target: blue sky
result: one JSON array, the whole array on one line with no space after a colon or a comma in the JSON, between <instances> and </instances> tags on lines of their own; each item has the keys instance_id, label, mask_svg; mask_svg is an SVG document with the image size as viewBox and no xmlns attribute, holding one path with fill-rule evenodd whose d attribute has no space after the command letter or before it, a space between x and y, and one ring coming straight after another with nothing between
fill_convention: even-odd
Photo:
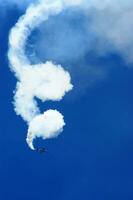
<instances>
[{"instance_id":1,"label":"blue sky","mask_svg":"<svg viewBox=\"0 0 133 200\"><path fill-rule=\"evenodd\" d=\"M38 104L42 111L46 110L50 108L59 110L64 115L66 124L63 133L56 139L46 140L36 139L35 145L42 145L48 147L48 153L44 155L39 155L29 149L25 141L27 129L27 124L14 112L13 103L13 92L16 86L17 81L10 69L7 57L9 31L24 11L14 7L2 7L3 11L0 15L1 24L0 27L0 63L1 79L0 90L1 106L0 129L1 134L0 145L0 200L34 199L41 200L46 199L51 200L55 199L62 200L84 199L97 200L133 199L133 193L132 189L133 181L133 144L133 128L132 124L133 118L133 95L132 91L133 79L133 74L132 63L128 64L124 59L125 51L122 53L110 50L106 51L102 56L94 51L95 38L92 38L92 46L84 49L84 54L81 53L79 58L71 56L65 52L64 47L67 44L61 44L56 56L51 54L51 59L64 65L71 74L74 87L73 91L69 93L59 102L49 102L43 103L38 99ZM59 30L51 29L51 24L53 24L55 19L51 19L43 24L38 31L33 33L29 42L36 50L38 43L36 36L40 41L49 39L52 44L56 46L56 42L49 37L49 32L57 33L62 35ZM77 33L87 34L83 24L85 19L82 13L70 14L66 12L55 18L62 26L62 21L67 20L67 24L71 24L70 31L75 24L75 15L79 15ZM38 59L49 60L51 48L47 53L47 46L43 53L41 48L37 51ZM70 54L76 49L80 48L81 43L73 43L72 49L68 47ZM27 51L31 56L33 50L27 45ZM63 48L64 56L60 58L60 52ZM45 37L37 36L46 33ZM79 41L84 42L82 36ZM96 72L100 70L100 75ZM90 68L84 68L91 65ZM63 28L65 33L66 27ZM73 32L71 31L70 38Z\"/></svg>"}]
</instances>

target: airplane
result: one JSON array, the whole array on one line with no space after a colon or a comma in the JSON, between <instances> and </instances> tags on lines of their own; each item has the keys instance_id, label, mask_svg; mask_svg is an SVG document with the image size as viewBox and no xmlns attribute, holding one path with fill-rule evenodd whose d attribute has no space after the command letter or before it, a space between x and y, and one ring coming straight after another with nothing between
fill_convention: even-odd
<instances>
[{"instance_id":1,"label":"airplane","mask_svg":"<svg viewBox=\"0 0 133 200\"><path fill-rule=\"evenodd\" d=\"M41 154L48 152L47 151L47 149L42 147L40 147L42 148L38 147L34 150L37 152Z\"/></svg>"}]
</instances>

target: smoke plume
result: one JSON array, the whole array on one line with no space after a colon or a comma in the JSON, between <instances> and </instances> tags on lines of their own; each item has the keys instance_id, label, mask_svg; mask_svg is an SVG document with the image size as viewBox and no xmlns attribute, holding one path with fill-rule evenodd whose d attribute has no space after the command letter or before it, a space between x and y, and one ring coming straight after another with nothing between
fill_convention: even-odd
<instances>
[{"instance_id":1,"label":"smoke plume","mask_svg":"<svg viewBox=\"0 0 133 200\"><path fill-rule=\"evenodd\" d=\"M28 124L28 128L27 137L26 141L31 149L34 150L33 141L36 137L41 137L44 139L56 137L62 131L65 124L62 114L56 110L49 110L41 114L35 98L36 97L44 102L48 100L58 101L62 99L66 92L70 91L72 88L71 79L69 73L63 69L63 67L59 65L56 65L50 61L48 61L44 64L45 63L41 63L34 65L32 65L25 53L25 48L28 37L35 28L39 26L42 21L48 20L49 16L58 14L64 9L68 6L76 6L80 1L75 1L74 5L69 1L56 0L58 1L41 1L37 4L31 4L26 11L25 15L23 15L12 29L10 33L9 40L9 49L8 56L10 63L11 70L14 72L18 80L14 100L14 104L16 113L21 116Z\"/></svg>"}]
</instances>

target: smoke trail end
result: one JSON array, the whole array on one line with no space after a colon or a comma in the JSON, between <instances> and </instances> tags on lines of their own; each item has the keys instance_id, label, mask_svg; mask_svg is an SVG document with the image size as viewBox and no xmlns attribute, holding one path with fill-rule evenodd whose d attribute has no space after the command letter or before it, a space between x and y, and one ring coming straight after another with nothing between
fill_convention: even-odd
<instances>
[{"instance_id":1,"label":"smoke trail end","mask_svg":"<svg viewBox=\"0 0 133 200\"><path fill-rule=\"evenodd\" d=\"M37 138L41 137L43 139L48 139L57 137L63 130L63 128L65 124L62 114L56 110L47 110L47 111L42 114L41 114L37 116L31 121L29 125L28 132L26 140L29 147L33 150L35 150L34 145L33 147L33 142L35 138Z\"/></svg>"}]
</instances>

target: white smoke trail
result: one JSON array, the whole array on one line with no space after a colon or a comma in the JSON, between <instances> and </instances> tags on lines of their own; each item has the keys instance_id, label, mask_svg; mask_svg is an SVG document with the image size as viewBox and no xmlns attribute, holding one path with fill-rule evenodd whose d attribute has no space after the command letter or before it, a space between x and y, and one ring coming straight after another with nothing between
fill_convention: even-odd
<instances>
[{"instance_id":1,"label":"white smoke trail","mask_svg":"<svg viewBox=\"0 0 133 200\"><path fill-rule=\"evenodd\" d=\"M36 97L43 101L52 100L58 101L62 99L66 92L70 91L72 88L71 79L69 73L63 69L60 65L56 65L51 62L41 63L36 65L32 65L29 60L25 54L25 49L27 38L31 34L32 30L36 28L43 21L48 20L49 16L59 14L62 10L68 6L78 5L81 2L78 0L74 2L76 3L71 3L71 1L55 0L57 1L40 1L39 4L32 4L27 10L24 16L20 17L19 21L16 24L12 29L10 33L9 40L9 49L8 56L10 63L11 69L15 74L18 79L17 87L16 92L14 99L15 110L17 114L22 116L29 126L26 140L30 148L34 151L33 141L35 137L42 137L43 139L56 137L63 129L63 127L65 124L63 117L61 113L55 110L49 110L41 114L36 102L34 97Z\"/></svg>"}]
</instances>

